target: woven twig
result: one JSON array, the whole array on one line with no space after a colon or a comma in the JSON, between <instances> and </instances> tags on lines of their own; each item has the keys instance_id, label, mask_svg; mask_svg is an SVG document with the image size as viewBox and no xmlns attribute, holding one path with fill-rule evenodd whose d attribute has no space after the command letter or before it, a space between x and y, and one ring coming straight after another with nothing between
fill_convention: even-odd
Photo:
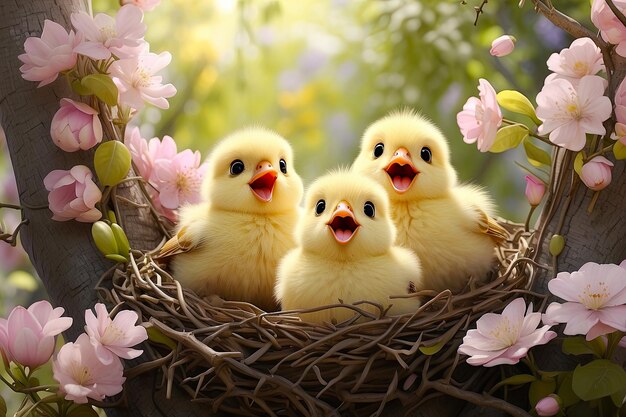
<instances>
[{"instance_id":1,"label":"woven twig","mask_svg":"<svg viewBox=\"0 0 626 417\"><path fill-rule=\"evenodd\" d=\"M98 288L101 299L110 304L136 310L141 318L173 341L175 350L154 343L148 348L155 360L128 371L129 376L158 367L162 368L169 393L173 384L178 382L189 392L194 400L208 403L212 410L243 416L276 416L379 415L388 401L399 399L410 409L435 394L455 395L465 400L488 401L489 405L520 416L503 401L483 395L465 395L475 389L478 372L465 382L454 381L453 373L461 361L456 351L466 330L485 312L500 311L512 299L523 296L545 303L544 297L530 291L535 270L540 266L532 260L532 234L524 232L521 225L502 222L511 234L510 240L498 250L498 267L483 284L471 280L464 292L454 295L447 291L436 293L425 291L411 295L425 298L425 302L415 313L389 317L381 306L364 301L352 305L338 304L301 311L297 313L330 308L346 308L354 311L354 317L342 323L315 324L304 322L293 315L294 311L265 312L248 303L223 300L217 297L203 298L184 288L153 260L150 253L133 253L127 269L118 268L106 273ZM360 308L365 303L377 307L377 315Z\"/></svg>"}]
</instances>

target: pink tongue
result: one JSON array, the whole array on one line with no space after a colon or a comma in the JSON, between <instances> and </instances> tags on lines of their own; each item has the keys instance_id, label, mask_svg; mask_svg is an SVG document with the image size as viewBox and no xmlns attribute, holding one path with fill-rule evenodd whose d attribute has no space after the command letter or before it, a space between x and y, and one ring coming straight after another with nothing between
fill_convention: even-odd
<instances>
[{"instance_id":1,"label":"pink tongue","mask_svg":"<svg viewBox=\"0 0 626 417\"><path fill-rule=\"evenodd\" d=\"M393 176L393 182L394 186L397 190L404 191L408 189L410 187L411 183L411 179L408 177L395 176L394 178Z\"/></svg>"},{"instance_id":2,"label":"pink tongue","mask_svg":"<svg viewBox=\"0 0 626 417\"><path fill-rule=\"evenodd\" d=\"M347 229L339 229L335 230L335 235L339 241L344 242L348 241L349 240L353 233L351 230Z\"/></svg>"},{"instance_id":3,"label":"pink tongue","mask_svg":"<svg viewBox=\"0 0 626 417\"><path fill-rule=\"evenodd\" d=\"M262 188L255 188L254 191L263 199L267 201L271 200L272 194L272 189L270 188L264 187Z\"/></svg>"}]
</instances>

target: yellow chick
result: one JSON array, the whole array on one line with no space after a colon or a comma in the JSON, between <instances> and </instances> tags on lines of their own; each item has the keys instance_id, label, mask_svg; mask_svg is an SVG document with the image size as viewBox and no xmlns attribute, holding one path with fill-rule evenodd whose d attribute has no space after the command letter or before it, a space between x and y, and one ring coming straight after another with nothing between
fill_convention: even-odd
<instances>
[{"instance_id":1,"label":"yellow chick","mask_svg":"<svg viewBox=\"0 0 626 417\"><path fill-rule=\"evenodd\" d=\"M158 256L162 259L171 257L171 267L174 277L183 285L202 295L216 294L225 299L250 302L267 311L273 310L277 307L273 298L276 270L279 260L296 245L293 233L299 214L298 206L303 194L303 184L295 169L292 149L286 140L274 132L261 128L249 128L234 133L216 145L209 159L209 166L203 186L206 202L185 207L181 211L177 234L165 244Z\"/></svg>"},{"instance_id":2,"label":"yellow chick","mask_svg":"<svg viewBox=\"0 0 626 417\"><path fill-rule=\"evenodd\" d=\"M308 190L303 213L296 230L299 246L288 253L281 262L278 270L275 294L283 310L304 309L338 303L340 299L347 304L367 300L386 306L392 305L390 314L400 314L415 311L421 303L415 297L390 299L390 295L406 295L422 288L419 262L413 251L392 245L395 237L395 229L389 215L389 202L384 190L379 184L360 175L341 171L325 175L314 182ZM312 322L344 321L354 315L354 311L347 308L335 308L299 315L302 319ZM377 309L368 304L359 307L375 313Z\"/></svg>"},{"instance_id":3,"label":"yellow chick","mask_svg":"<svg viewBox=\"0 0 626 417\"><path fill-rule=\"evenodd\" d=\"M361 150L352 167L354 172L367 175L385 187L390 198L392 219L398 230L396 244L413 249L422 261L423 283L427 289L460 291L472 276L477 279L483 278L492 267L495 255L494 247L508 237L507 231L492 219L493 205L487 194L479 188L471 185L458 185L456 173L450 162L450 153L447 142L440 130L429 121L412 111L405 110L392 113L372 124L366 131L362 139Z\"/></svg>"}]
</instances>

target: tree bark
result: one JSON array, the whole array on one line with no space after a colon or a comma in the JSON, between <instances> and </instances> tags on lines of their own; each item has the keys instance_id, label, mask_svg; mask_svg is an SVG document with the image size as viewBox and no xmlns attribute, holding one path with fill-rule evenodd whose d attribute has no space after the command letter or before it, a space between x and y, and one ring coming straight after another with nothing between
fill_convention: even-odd
<instances>
[{"instance_id":1,"label":"tree bark","mask_svg":"<svg viewBox=\"0 0 626 417\"><path fill-rule=\"evenodd\" d=\"M70 12L85 9L85 4L79 0L3 0L0 5L0 124L4 129L25 217L30 222L21 231L21 241L46 289L53 305L64 307L67 315L74 319L74 325L64 334L68 340L74 340L83 330L85 309L92 308L97 301L94 287L100 276L114 264L101 255L92 242L89 224L51 221L51 213L47 208L47 194L42 179L53 169L69 169L75 165L82 164L92 167L92 152L66 153L54 145L49 135L50 124L54 113L58 110L60 98L73 96L63 79L58 80L46 87L36 88L37 83L23 80L20 75L18 55L22 53L24 40L30 36L40 36L45 19L50 19L70 29ZM206 406L191 402L187 393L174 389L173 400L166 400L164 392L155 393L155 375L144 375L129 381L126 387L127 407L108 410L108 415L124 417L156 416L181 417L207 415ZM155 223L144 210L124 210L124 224L132 246L139 249L152 249L161 238ZM134 187L125 187L120 192L140 202L140 195Z\"/></svg>"}]
</instances>

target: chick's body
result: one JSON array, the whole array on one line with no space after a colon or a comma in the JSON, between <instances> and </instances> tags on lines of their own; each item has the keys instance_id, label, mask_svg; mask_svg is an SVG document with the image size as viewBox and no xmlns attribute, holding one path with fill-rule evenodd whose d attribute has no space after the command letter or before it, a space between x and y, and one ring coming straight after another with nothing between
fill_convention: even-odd
<instances>
[{"instance_id":1,"label":"chick's body","mask_svg":"<svg viewBox=\"0 0 626 417\"><path fill-rule=\"evenodd\" d=\"M456 173L450 163L448 145L440 131L431 123L415 113L406 111L392 114L372 124L364 134L360 153L353 165L353 171L367 175L383 185L390 197L392 218L398 230L396 243L415 251L422 263L424 287L430 289L459 291L465 286L471 276L481 280L492 267L495 255L494 248L506 236L506 232L492 219L493 205L485 192L474 186L457 184Z\"/></svg>"},{"instance_id":2,"label":"chick's body","mask_svg":"<svg viewBox=\"0 0 626 417\"><path fill-rule=\"evenodd\" d=\"M409 250L391 245L395 236L395 229L390 219L388 200L383 189L373 181L351 173L339 172L326 175L317 180L308 191L304 211L297 228L299 247L290 251L280 263L276 287L276 298L280 301L283 310L305 309L338 303L340 299L346 304L366 300L378 303L385 307L391 305L390 314L401 314L414 311L419 307L419 300L415 297L389 299L394 295L405 295L422 288L419 259ZM340 307L300 315L305 321L318 322L342 321L354 315L354 311L348 308ZM377 310L370 305L364 304L359 307L376 314Z\"/></svg>"},{"instance_id":3,"label":"chick's body","mask_svg":"<svg viewBox=\"0 0 626 417\"><path fill-rule=\"evenodd\" d=\"M185 207L181 212L177 235L165 244L160 257L172 257L171 268L175 277L183 285L202 295L216 294L227 300L247 301L267 310L274 309L273 291L278 262L287 251L295 246L293 231L299 215L298 204L302 195L302 183L293 167L293 158L290 146L283 138L265 129L256 128L239 131L220 142L211 154L205 187L206 203Z\"/></svg>"}]
</instances>

